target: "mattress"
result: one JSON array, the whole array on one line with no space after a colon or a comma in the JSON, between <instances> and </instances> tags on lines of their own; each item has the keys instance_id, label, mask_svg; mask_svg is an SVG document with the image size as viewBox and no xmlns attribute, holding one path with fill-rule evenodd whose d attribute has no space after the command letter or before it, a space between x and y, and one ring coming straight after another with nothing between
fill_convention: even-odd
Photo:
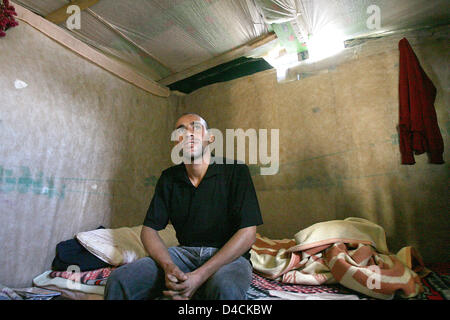
<instances>
[{"instance_id":1,"label":"mattress","mask_svg":"<svg viewBox=\"0 0 450 320\"><path fill-rule=\"evenodd\" d=\"M247 299L250 300L375 300L371 298L347 288L339 284L329 285L309 285L287 284L266 278L253 272L251 285L247 293ZM35 286L57 291L61 292L63 298L74 300L103 300L104 286L98 285L92 285L78 284L73 281L58 277L53 278L49 277L51 271L47 271L32 280ZM439 270L433 271L425 277L421 279L424 290L424 292L409 300L446 300L450 299L450 276L448 264Z\"/></svg>"},{"instance_id":2,"label":"mattress","mask_svg":"<svg viewBox=\"0 0 450 320\"><path fill-rule=\"evenodd\" d=\"M359 299L358 297L349 293L343 289L332 285L309 286L303 285L283 284L275 280L267 279L253 272L251 285L247 293L247 300L276 300L297 299L295 300L306 299L308 295L312 298L327 300L332 299L349 299L349 297ZM36 286L60 292L63 298L74 300L103 300L104 290L104 285L88 285L75 282L71 280L59 277L49 277L51 271L47 271L33 279L33 284ZM283 291L286 295L280 295Z\"/></svg>"}]
</instances>

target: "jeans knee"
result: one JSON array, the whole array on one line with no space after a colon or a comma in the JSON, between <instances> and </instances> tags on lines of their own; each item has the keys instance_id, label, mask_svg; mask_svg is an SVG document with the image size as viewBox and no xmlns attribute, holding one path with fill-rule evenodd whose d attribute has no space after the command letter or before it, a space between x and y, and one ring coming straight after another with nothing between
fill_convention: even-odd
<instances>
[{"instance_id":1,"label":"jeans knee","mask_svg":"<svg viewBox=\"0 0 450 320\"><path fill-rule=\"evenodd\" d=\"M104 297L106 300L111 299L115 300L120 299L126 299L127 297L126 283L124 280L124 272L119 268L110 273L106 283Z\"/></svg>"},{"instance_id":2,"label":"jeans knee","mask_svg":"<svg viewBox=\"0 0 450 320\"><path fill-rule=\"evenodd\" d=\"M246 298L246 290L243 288L235 284L227 284L229 285L220 288L220 300L245 300Z\"/></svg>"},{"instance_id":3,"label":"jeans knee","mask_svg":"<svg viewBox=\"0 0 450 320\"><path fill-rule=\"evenodd\" d=\"M157 295L164 284L164 273L151 258L147 257L122 266L114 270L110 275L107 281L105 289L105 299L124 300L144 300L149 299Z\"/></svg>"},{"instance_id":4,"label":"jeans knee","mask_svg":"<svg viewBox=\"0 0 450 320\"><path fill-rule=\"evenodd\" d=\"M120 269L122 268L118 268L114 270L113 270L110 274L107 280L107 284L115 283L120 282L120 280L123 276L123 271Z\"/></svg>"},{"instance_id":5,"label":"jeans knee","mask_svg":"<svg viewBox=\"0 0 450 320\"><path fill-rule=\"evenodd\" d=\"M205 296L205 299L218 300L245 300L246 298L247 286L241 283L237 283L229 280L230 279L221 279L213 278L208 282L204 292Z\"/></svg>"}]
</instances>

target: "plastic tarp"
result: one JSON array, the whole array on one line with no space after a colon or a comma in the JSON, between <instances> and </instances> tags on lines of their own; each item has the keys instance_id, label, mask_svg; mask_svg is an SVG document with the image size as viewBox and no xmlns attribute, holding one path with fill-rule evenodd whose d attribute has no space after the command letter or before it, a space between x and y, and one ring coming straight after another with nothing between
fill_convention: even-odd
<instances>
[{"instance_id":1,"label":"plastic tarp","mask_svg":"<svg viewBox=\"0 0 450 320\"><path fill-rule=\"evenodd\" d=\"M270 24L275 31L280 41L280 46L262 56L276 68L278 81L293 80L298 80L306 74L311 75L326 70L331 61L323 61L330 57L335 57L331 64L346 60L363 55L372 54L378 50L379 42L368 47L375 51L367 50L367 38L376 38L406 31L447 24L450 20L448 12L448 1L442 0L431 1L423 0L342 0L338 1L322 0L255 0L266 24ZM353 47L345 52L345 47ZM364 49L359 45L364 44ZM297 68L293 73L292 68Z\"/></svg>"},{"instance_id":2,"label":"plastic tarp","mask_svg":"<svg viewBox=\"0 0 450 320\"><path fill-rule=\"evenodd\" d=\"M382 32L414 27L433 26L449 22L448 1L444 0L436 0L432 1L426 0L345 0L333 1L327 0L254 0L262 13L267 24L280 23L296 20L305 28L308 35L313 35L332 28L340 31L345 39ZM379 14L379 25L374 24L375 14Z\"/></svg>"},{"instance_id":3,"label":"plastic tarp","mask_svg":"<svg viewBox=\"0 0 450 320\"><path fill-rule=\"evenodd\" d=\"M268 29L255 5L253 0L101 0L81 13L81 29L68 31L78 38L106 54L127 64L144 76L157 81L245 44L268 33ZM43 16L69 3L64 0L17 0L15 2ZM64 22L60 26L67 29Z\"/></svg>"},{"instance_id":4,"label":"plastic tarp","mask_svg":"<svg viewBox=\"0 0 450 320\"><path fill-rule=\"evenodd\" d=\"M234 49L268 33L276 25L290 24L294 28L300 43L307 41L313 36L331 32L338 34L340 39L344 40L406 28L447 23L449 20L446 0L322 0L101 0L81 13L81 29L68 31L78 38L111 57L115 58L126 64L147 78L157 81L197 65L230 50ZM14 0L20 4L40 15L45 16L69 3L65 0ZM245 55L248 57L262 57L277 44L272 43L261 50L256 50ZM65 23L60 23L61 27L66 28Z\"/></svg>"}]
</instances>

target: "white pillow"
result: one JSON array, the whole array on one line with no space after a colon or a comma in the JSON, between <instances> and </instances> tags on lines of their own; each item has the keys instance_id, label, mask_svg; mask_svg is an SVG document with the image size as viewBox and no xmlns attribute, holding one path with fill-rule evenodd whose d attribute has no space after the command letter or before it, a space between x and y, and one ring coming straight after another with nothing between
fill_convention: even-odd
<instances>
[{"instance_id":1,"label":"white pillow","mask_svg":"<svg viewBox=\"0 0 450 320\"><path fill-rule=\"evenodd\" d=\"M113 266L118 266L123 264L130 263L148 255L141 241L140 236L142 225L132 227L125 227L113 229L100 229L78 233L76 237L82 246L100 259ZM169 224L164 230L158 232L167 247L179 245L178 244L173 226Z\"/></svg>"}]
</instances>

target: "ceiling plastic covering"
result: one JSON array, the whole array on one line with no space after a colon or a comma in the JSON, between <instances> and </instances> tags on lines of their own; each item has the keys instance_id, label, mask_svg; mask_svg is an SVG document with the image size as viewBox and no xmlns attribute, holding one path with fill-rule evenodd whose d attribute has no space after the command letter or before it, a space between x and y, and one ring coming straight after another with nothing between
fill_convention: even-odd
<instances>
[{"instance_id":1,"label":"ceiling plastic covering","mask_svg":"<svg viewBox=\"0 0 450 320\"><path fill-rule=\"evenodd\" d=\"M298 30L297 38L304 41L313 35L329 30L339 31L344 40L407 28L414 28L449 23L448 0L272 0L101 0L89 8L82 11L80 30L67 31L86 43L108 55L126 64L145 77L157 81L197 65L267 34L275 24L290 23L295 22ZM70 2L63 0L12 0L17 3L44 17ZM368 20L378 7L381 20L379 27L375 29L368 27ZM258 54L266 54L269 47ZM65 23L60 23L61 27L66 28ZM254 57L255 52L246 55Z\"/></svg>"},{"instance_id":2,"label":"ceiling plastic covering","mask_svg":"<svg viewBox=\"0 0 450 320\"><path fill-rule=\"evenodd\" d=\"M269 24L286 22L297 19L308 35L313 35L321 32L325 29L335 29L342 33L346 39L369 34L415 27L432 26L438 24L449 23L449 0L330 0L255 0L264 17L264 21ZM371 26L372 16L379 11L380 21L379 29L375 29Z\"/></svg>"},{"instance_id":3,"label":"ceiling plastic covering","mask_svg":"<svg viewBox=\"0 0 450 320\"><path fill-rule=\"evenodd\" d=\"M141 0L101 0L81 13L81 30L70 30L76 37L107 54L126 63L143 75L154 80L158 80L210 59L227 51L240 46L268 33L267 28L256 8L253 0ZM15 2L44 17L53 11L69 3L64 0L17 0ZM65 23L61 23L61 27L65 28Z\"/></svg>"}]
</instances>

